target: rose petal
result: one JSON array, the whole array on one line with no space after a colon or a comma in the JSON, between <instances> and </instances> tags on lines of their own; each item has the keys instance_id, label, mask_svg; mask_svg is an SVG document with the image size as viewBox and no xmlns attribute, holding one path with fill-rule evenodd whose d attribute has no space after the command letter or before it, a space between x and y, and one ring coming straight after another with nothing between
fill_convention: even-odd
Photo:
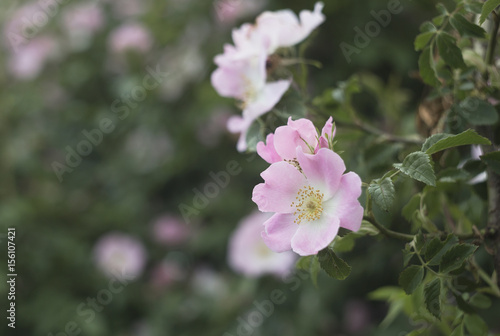
<instances>
[{"instance_id":1,"label":"rose petal","mask_svg":"<svg viewBox=\"0 0 500 336\"><path fill-rule=\"evenodd\" d=\"M316 254L330 244L338 233L339 225L339 218L332 216L328 216L327 214L323 213L320 219L310 222L302 222L299 226L299 228L292 239L291 244L293 251L302 256L312 255Z\"/></svg>"},{"instance_id":2,"label":"rose petal","mask_svg":"<svg viewBox=\"0 0 500 336\"><path fill-rule=\"evenodd\" d=\"M291 203L296 200L298 190L306 185L306 179L295 167L288 163L281 161L272 164L269 168L264 171L261 175L265 182L257 185L253 191L252 199L258 206L260 211L265 212L290 213L295 209L291 207Z\"/></svg>"},{"instance_id":3,"label":"rose petal","mask_svg":"<svg viewBox=\"0 0 500 336\"><path fill-rule=\"evenodd\" d=\"M307 178L308 184L324 193L324 200L330 199L337 191L343 174L345 170L345 166L344 162L339 155L330 150L323 148L319 150L317 154L306 154L301 151L300 148L297 148L297 159L304 174Z\"/></svg>"},{"instance_id":4,"label":"rose petal","mask_svg":"<svg viewBox=\"0 0 500 336\"><path fill-rule=\"evenodd\" d=\"M339 187L335 195L331 199L324 202L323 205L324 212L329 214L331 216L335 216L339 218L341 227L346 228L352 231L358 231L361 225L363 214L363 208L358 200L361 194L361 179L355 172L350 172L342 176Z\"/></svg>"},{"instance_id":5,"label":"rose petal","mask_svg":"<svg viewBox=\"0 0 500 336\"><path fill-rule=\"evenodd\" d=\"M273 135L272 133L267 135L266 139L266 143L262 142L262 141L257 144L256 148L258 155L262 158L267 162L271 164L277 162L282 161L282 159L278 154L275 149L274 144L274 133Z\"/></svg>"},{"instance_id":6,"label":"rose petal","mask_svg":"<svg viewBox=\"0 0 500 336\"><path fill-rule=\"evenodd\" d=\"M262 237L267 246L272 250L276 252L282 252L287 251L291 249L291 242L292 238L300 226L294 223L295 216L292 214L275 214L268 220L264 223L265 229L262 233Z\"/></svg>"},{"instance_id":7,"label":"rose petal","mask_svg":"<svg viewBox=\"0 0 500 336\"><path fill-rule=\"evenodd\" d=\"M300 119L294 122L290 116L287 126L281 126L276 129L274 141L276 152L284 159L291 160L296 158L296 150L298 146L306 153L311 152L307 144L308 144L315 149L317 142L316 136L317 136L316 130L312 122L306 119Z\"/></svg>"}]
</instances>

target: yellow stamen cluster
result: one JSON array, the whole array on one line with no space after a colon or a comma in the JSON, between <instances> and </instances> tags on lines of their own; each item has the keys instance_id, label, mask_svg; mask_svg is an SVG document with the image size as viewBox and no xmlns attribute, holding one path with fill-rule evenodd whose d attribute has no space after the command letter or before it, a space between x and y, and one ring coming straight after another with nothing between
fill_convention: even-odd
<instances>
[{"instance_id":1,"label":"yellow stamen cluster","mask_svg":"<svg viewBox=\"0 0 500 336\"><path fill-rule=\"evenodd\" d=\"M324 194L310 186L305 186L297 191L296 202L291 202L291 207L297 208L293 213L295 217L294 223L299 224L304 220L308 222L316 220L320 218L323 211L322 203L324 196Z\"/></svg>"}]
</instances>

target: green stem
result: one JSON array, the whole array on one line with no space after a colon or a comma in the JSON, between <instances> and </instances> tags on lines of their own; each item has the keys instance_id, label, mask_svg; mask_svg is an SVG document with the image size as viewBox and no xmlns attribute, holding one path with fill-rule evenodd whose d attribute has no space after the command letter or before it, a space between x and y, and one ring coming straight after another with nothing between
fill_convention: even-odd
<instances>
[{"instance_id":1,"label":"green stem","mask_svg":"<svg viewBox=\"0 0 500 336\"><path fill-rule=\"evenodd\" d=\"M363 122L359 119L356 119L353 124L348 123L336 122L338 125L345 127L357 128L367 133L375 135L380 137L384 140L390 142L399 142L403 143L420 145L423 144L423 140L419 138L415 138L403 137L384 132Z\"/></svg>"},{"instance_id":2,"label":"green stem","mask_svg":"<svg viewBox=\"0 0 500 336\"><path fill-rule=\"evenodd\" d=\"M488 45L485 61L487 65L492 65L494 61L494 57L497 41L497 36L500 26L500 18L497 12L493 11L492 13L493 19L493 23L494 23L490 38Z\"/></svg>"},{"instance_id":3,"label":"green stem","mask_svg":"<svg viewBox=\"0 0 500 336\"><path fill-rule=\"evenodd\" d=\"M388 237L397 239L405 241L412 241L414 237L413 235L396 232L386 228L376 221L371 211L369 216L364 216L363 219L369 222L379 230L380 232Z\"/></svg>"}]
</instances>

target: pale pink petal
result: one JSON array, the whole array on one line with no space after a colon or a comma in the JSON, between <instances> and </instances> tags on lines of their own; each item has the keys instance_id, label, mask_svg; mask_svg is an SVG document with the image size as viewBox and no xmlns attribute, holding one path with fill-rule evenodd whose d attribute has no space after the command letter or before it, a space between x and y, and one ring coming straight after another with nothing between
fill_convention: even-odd
<instances>
[{"instance_id":1,"label":"pale pink petal","mask_svg":"<svg viewBox=\"0 0 500 336\"><path fill-rule=\"evenodd\" d=\"M317 143L317 132L312 122L307 119L300 119L294 122L290 117L286 126L281 126L276 129L274 142L275 144L276 152L284 159L291 160L296 158L296 150L299 146L305 153L311 152L308 146L308 144L314 149Z\"/></svg>"},{"instance_id":2,"label":"pale pink petal","mask_svg":"<svg viewBox=\"0 0 500 336\"><path fill-rule=\"evenodd\" d=\"M271 110L279 101L283 95L288 89L291 83L291 80L280 80L275 82L270 83L266 83L264 87L257 95L252 101L246 101L247 105L243 113L243 117L248 118L255 119L267 112Z\"/></svg>"},{"instance_id":3,"label":"pale pink petal","mask_svg":"<svg viewBox=\"0 0 500 336\"><path fill-rule=\"evenodd\" d=\"M272 164L269 168L264 171L261 175L265 182L257 185L253 191L252 200L257 204L260 211L265 212L290 213L294 210L291 205L296 199L298 191L306 185L306 179L294 166L286 162L281 161Z\"/></svg>"},{"instance_id":4,"label":"pale pink petal","mask_svg":"<svg viewBox=\"0 0 500 336\"><path fill-rule=\"evenodd\" d=\"M333 122L332 117L330 117L325 124L321 132L321 134L318 145L315 150L316 153L320 148L329 148L329 141L333 141L331 140L335 137L336 129L337 128L333 128Z\"/></svg>"},{"instance_id":5,"label":"pale pink petal","mask_svg":"<svg viewBox=\"0 0 500 336\"><path fill-rule=\"evenodd\" d=\"M265 229L262 233L262 237L264 241L269 248L275 252L282 252L287 251L291 249L291 242L292 238L300 226L294 223L295 216L292 214L275 214L268 220L264 223Z\"/></svg>"},{"instance_id":6,"label":"pale pink petal","mask_svg":"<svg viewBox=\"0 0 500 336\"><path fill-rule=\"evenodd\" d=\"M245 151L247 148L246 138L248 130L252 122L252 120L245 119L239 116L233 116L228 119L227 126L228 130L232 133L241 133L237 145L237 150L241 152Z\"/></svg>"},{"instance_id":7,"label":"pale pink petal","mask_svg":"<svg viewBox=\"0 0 500 336\"><path fill-rule=\"evenodd\" d=\"M302 256L312 255L316 254L330 244L338 233L339 225L339 219L333 216L329 216L323 213L320 219L310 222L304 222L300 224L298 229L291 241L291 246L294 252L295 252Z\"/></svg>"},{"instance_id":8,"label":"pale pink petal","mask_svg":"<svg viewBox=\"0 0 500 336\"><path fill-rule=\"evenodd\" d=\"M300 148L297 148L296 155L301 168L311 186L321 191L324 195L325 200L330 199L337 191L343 174L345 170L345 164L339 155L330 150L323 148L319 150L317 154L306 154L301 151Z\"/></svg>"},{"instance_id":9,"label":"pale pink petal","mask_svg":"<svg viewBox=\"0 0 500 336\"><path fill-rule=\"evenodd\" d=\"M333 139L335 135L336 131L336 129L333 129L333 121L332 117L328 117L330 118L326 121L325 125L322 130L321 135L321 136L326 137L327 134L329 139Z\"/></svg>"},{"instance_id":10,"label":"pale pink petal","mask_svg":"<svg viewBox=\"0 0 500 336\"><path fill-rule=\"evenodd\" d=\"M321 11L323 7L323 3L317 3L313 12L305 10L300 13L300 22L295 14L289 10L284 10L273 12L263 12L257 19L257 26L259 30L270 35L272 38L272 43L269 49L270 54L280 47L287 47L295 45L303 40L318 26L323 22L325 18Z\"/></svg>"},{"instance_id":11,"label":"pale pink petal","mask_svg":"<svg viewBox=\"0 0 500 336\"><path fill-rule=\"evenodd\" d=\"M218 94L224 97L228 97L240 99L244 99L244 85L237 69L225 67L219 67L212 73L211 78L211 82Z\"/></svg>"},{"instance_id":12,"label":"pale pink petal","mask_svg":"<svg viewBox=\"0 0 500 336\"><path fill-rule=\"evenodd\" d=\"M258 155L262 158L267 162L271 164L277 162L282 161L282 159L277 153L274 146L274 133L273 135L272 133L267 135L266 140L266 144L262 141L257 144L256 148Z\"/></svg>"},{"instance_id":13,"label":"pale pink petal","mask_svg":"<svg viewBox=\"0 0 500 336\"><path fill-rule=\"evenodd\" d=\"M363 216L363 209L358 200L361 194L361 179L355 172L350 172L342 176L339 187L335 195L330 199L324 202L323 205L324 213L327 213L332 216L334 215L340 219L340 226L355 232L360 228Z\"/></svg>"}]
</instances>

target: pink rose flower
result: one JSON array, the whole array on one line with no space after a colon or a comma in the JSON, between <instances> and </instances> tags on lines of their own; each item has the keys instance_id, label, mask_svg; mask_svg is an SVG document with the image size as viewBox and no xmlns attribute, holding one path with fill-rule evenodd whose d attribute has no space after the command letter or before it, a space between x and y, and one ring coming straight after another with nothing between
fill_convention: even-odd
<instances>
[{"instance_id":1,"label":"pink rose flower","mask_svg":"<svg viewBox=\"0 0 500 336\"><path fill-rule=\"evenodd\" d=\"M287 125L278 127L274 134L269 134L266 139L266 143L260 141L257 145L257 153L266 161L271 164L275 162L286 160L296 160L296 148L300 147L304 153L317 153L320 148L329 148L336 131L333 127L332 116L328 119L320 134L318 134L314 125L309 119L301 119L294 121L289 117Z\"/></svg>"},{"instance_id":2,"label":"pink rose flower","mask_svg":"<svg viewBox=\"0 0 500 336\"><path fill-rule=\"evenodd\" d=\"M268 248L262 239L261 234L263 230L263 223L272 215L255 211L248 216L243 218L235 231L230 238L228 250L228 262L232 269L239 273L249 277L257 277L266 274L273 274L279 276L287 274L294 266L297 257L292 253L278 253L274 252Z\"/></svg>"},{"instance_id":3,"label":"pink rose flower","mask_svg":"<svg viewBox=\"0 0 500 336\"><path fill-rule=\"evenodd\" d=\"M270 83L266 83L266 62L267 56L263 51L259 54L249 54L245 51L240 51L229 45L225 45L225 54L216 56L215 61L219 66L212 74L211 79L212 85L221 96L226 97L235 98L241 101L243 112L242 117L233 117L228 120L228 130L233 133L240 133L240 136L237 147L238 151L245 151L247 147L246 142L246 137L248 129L254 120L273 108L290 86L291 80L280 80Z\"/></svg>"},{"instance_id":4,"label":"pink rose flower","mask_svg":"<svg viewBox=\"0 0 500 336\"><path fill-rule=\"evenodd\" d=\"M321 13L323 3L317 3L314 12L304 10L300 14L300 20L289 10L274 12L265 12L258 17L255 25L245 24L233 31L232 36L234 45L225 45L223 54L216 56L214 60L218 67L212 75L211 79L213 87L221 96L239 99L242 103L243 116L239 117L233 117L228 122L229 132L240 133L237 149L242 152L247 149L246 138L248 130L253 121L273 108L288 89L291 83L291 79L267 82L266 62L269 56L273 54L279 47L289 47L301 41L309 35L311 31L324 21L324 17Z\"/></svg>"},{"instance_id":5,"label":"pink rose flower","mask_svg":"<svg viewBox=\"0 0 500 336\"><path fill-rule=\"evenodd\" d=\"M98 267L106 276L127 279L131 277L137 277L141 274L145 264L146 258L146 252L141 242L134 238L126 234L114 232L105 235L100 238L94 248L94 258Z\"/></svg>"},{"instance_id":6,"label":"pink rose flower","mask_svg":"<svg viewBox=\"0 0 500 336\"><path fill-rule=\"evenodd\" d=\"M164 215L154 221L153 226L152 232L155 240L160 243L168 245L178 245L184 243L190 236L190 229L179 219L175 217L168 215Z\"/></svg>"},{"instance_id":7,"label":"pink rose flower","mask_svg":"<svg viewBox=\"0 0 500 336\"><path fill-rule=\"evenodd\" d=\"M110 35L108 43L112 52L119 54L130 50L134 50L143 53L148 52L151 48L153 44L153 40L149 31L142 24L133 22L135 23L126 23L115 29Z\"/></svg>"},{"instance_id":8,"label":"pink rose flower","mask_svg":"<svg viewBox=\"0 0 500 336\"><path fill-rule=\"evenodd\" d=\"M261 174L265 182L254 187L252 199L258 206L260 211L276 213L265 223L264 240L269 248L277 252L291 250L303 256L316 254L330 244L337 234L339 226L356 232L360 228L364 210L357 199L361 194L361 180L358 175L352 172L344 174L346 168L343 161L339 155L328 149L322 148L315 154L305 154L300 146L296 148L296 164L291 164L283 161L274 163Z\"/></svg>"}]
</instances>

